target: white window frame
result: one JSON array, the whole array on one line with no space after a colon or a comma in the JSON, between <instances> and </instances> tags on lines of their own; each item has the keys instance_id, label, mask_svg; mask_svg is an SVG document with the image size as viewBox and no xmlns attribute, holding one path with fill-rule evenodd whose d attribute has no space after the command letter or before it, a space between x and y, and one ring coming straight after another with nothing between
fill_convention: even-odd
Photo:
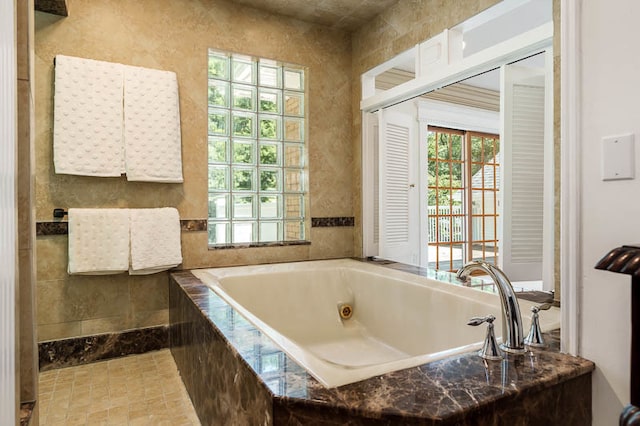
<instances>
[{"instance_id":1,"label":"white window frame","mask_svg":"<svg viewBox=\"0 0 640 426\"><path fill-rule=\"evenodd\" d=\"M226 116L226 132L214 133L208 127L207 137L209 150L211 140L225 141L225 160L208 161L208 174L212 170L225 170L226 189L208 187L208 210L210 209L210 196L225 197L225 217L211 217L208 211L208 226L221 225L225 227L226 241L221 243L208 241L209 248L260 246L276 243L281 244L293 244L306 243L309 235L308 201L308 87L306 67L274 60L219 50L211 48L208 53L209 57L227 58L227 76L222 78L208 75L208 88L226 85L226 105L207 104L208 115L217 113L221 116ZM254 136L233 135L234 117L251 116L253 120L252 125ZM234 105L233 94L234 86L242 90L245 86L252 94L253 109L248 110ZM260 110L260 91L278 93L277 98L282 110L277 112ZM235 81L233 74L234 59L239 63L250 63L255 77L250 81ZM234 146L236 144L252 145L254 160L250 163L234 163ZM279 163L272 165L259 163L262 144L278 146ZM277 196L279 200L277 208L281 213L275 217L262 217L261 197ZM234 171L253 170L252 189L234 189ZM275 139L260 137L261 118L273 118L279 126L278 135ZM251 197L253 201L250 217L235 216L234 197ZM279 171L279 188L266 191L261 188L261 171ZM277 67L281 74L277 77L278 85L262 84L260 80L260 64L266 68ZM286 113L286 95L302 95L302 114ZM278 239L260 240L262 223L278 223ZM301 122L301 140L286 139L286 121ZM234 233L236 224L251 225L251 241L235 241ZM300 197L301 216L287 216L287 196ZM286 161L286 148L295 146L301 147L300 165L288 165ZM300 182L300 190L286 189L288 172L297 172ZM302 83L300 88L287 87L287 73L301 73ZM289 225L300 227L300 238L288 238L286 229Z\"/></svg>"}]
</instances>

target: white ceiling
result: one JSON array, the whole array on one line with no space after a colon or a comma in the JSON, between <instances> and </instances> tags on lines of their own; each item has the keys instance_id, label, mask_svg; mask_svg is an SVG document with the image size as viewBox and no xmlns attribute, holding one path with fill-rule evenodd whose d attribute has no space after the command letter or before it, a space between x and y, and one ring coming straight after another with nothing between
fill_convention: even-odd
<instances>
[{"instance_id":1,"label":"white ceiling","mask_svg":"<svg viewBox=\"0 0 640 426\"><path fill-rule=\"evenodd\" d=\"M278 14L295 18L304 21L324 25L332 28L350 31L354 31L383 11L398 2L398 0L232 0L233 2Z\"/></svg>"}]
</instances>

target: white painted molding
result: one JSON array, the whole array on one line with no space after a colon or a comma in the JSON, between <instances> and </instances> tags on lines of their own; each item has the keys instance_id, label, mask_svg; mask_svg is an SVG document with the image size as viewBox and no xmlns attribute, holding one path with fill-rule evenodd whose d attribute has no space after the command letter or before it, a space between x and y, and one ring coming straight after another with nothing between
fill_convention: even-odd
<instances>
[{"instance_id":1,"label":"white painted molding","mask_svg":"<svg viewBox=\"0 0 640 426\"><path fill-rule=\"evenodd\" d=\"M16 50L16 17L15 0L0 0L0 423L8 425L17 424L16 413L18 404L16 345L16 289L17 273L16 269L17 249L17 218L16 183L17 143L16 117L17 105L16 97L17 77Z\"/></svg>"},{"instance_id":2,"label":"white painted molding","mask_svg":"<svg viewBox=\"0 0 640 426\"><path fill-rule=\"evenodd\" d=\"M378 255L378 242L374 239L375 211L374 179L378 179L375 175L375 149L374 142L377 120L377 116L370 113L361 112L362 134L362 193L362 218L361 222L363 243L362 254L365 257Z\"/></svg>"},{"instance_id":3,"label":"white painted molding","mask_svg":"<svg viewBox=\"0 0 640 426\"><path fill-rule=\"evenodd\" d=\"M561 258L561 351L576 355L580 355L580 297L582 257L581 222L581 123L582 111L581 86L582 82L581 67L581 0L561 0L561 192L560 196L561 208L561 234L560 238Z\"/></svg>"},{"instance_id":4,"label":"white painted molding","mask_svg":"<svg viewBox=\"0 0 640 426\"><path fill-rule=\"evenodd\" d=\"M553 37L553 23L551 22L483 50L459 61L440 68L425 76L417 77L412 80L385 91L361 100L360 106L362 111L370 112L402 101L465 79L487 71L502 65L542 51L551 45ZM390 68L389 62L375 68L366 74L383 72Z\"/></svg>"},{"instance_id":5,"label":"white painted molding","mask_svg":"<svg viewBox=\"0 0 640 426\"><path fill-rule=\"evenodd\" d=\"M500 131L500 116L498 112L471 107L432 100L418 100L418 120L428 125L451 128L462 130L467 130L498 134Z\"/></svg>"}]
</instances>

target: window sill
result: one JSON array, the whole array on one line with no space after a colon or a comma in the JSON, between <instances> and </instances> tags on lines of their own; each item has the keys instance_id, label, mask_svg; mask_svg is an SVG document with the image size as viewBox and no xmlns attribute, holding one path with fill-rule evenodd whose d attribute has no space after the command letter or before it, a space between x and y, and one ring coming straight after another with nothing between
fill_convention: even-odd
<instances>
[{"instance_id":1,"label":"window sill","mask_svg":"<svg viewBox=\"0 0 640 426\"><path fill-rule=\"evenodd\" d=\"M251 243L238 243L234 244L214 245L208 245L208 250L234 249L254 248L267 247L295 246L298 245L311 245L311 241L301 240L296 241L285 241L273 242Z\"/></svg>"}]
</instances>

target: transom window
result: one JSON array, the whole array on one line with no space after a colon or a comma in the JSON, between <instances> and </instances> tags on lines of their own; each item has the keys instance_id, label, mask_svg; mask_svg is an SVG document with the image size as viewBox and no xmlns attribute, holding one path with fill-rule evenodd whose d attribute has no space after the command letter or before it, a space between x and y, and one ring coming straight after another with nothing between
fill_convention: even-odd
<instances>
[{"instance_id":1,"label":"transom window","mask_svg":"<svg viewBox=\"0 0 640 426\"><path fill-rule=\"evenodd\" d=\"M209 50L208 63L208 187L209 194L208 241L213 246L253 243L300 241L305 239L306 172L305 91L305 69L300 66L259 58L213 50Z\"/></svg>"}]
</instances>

